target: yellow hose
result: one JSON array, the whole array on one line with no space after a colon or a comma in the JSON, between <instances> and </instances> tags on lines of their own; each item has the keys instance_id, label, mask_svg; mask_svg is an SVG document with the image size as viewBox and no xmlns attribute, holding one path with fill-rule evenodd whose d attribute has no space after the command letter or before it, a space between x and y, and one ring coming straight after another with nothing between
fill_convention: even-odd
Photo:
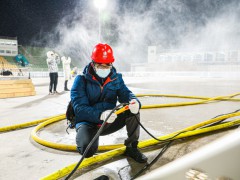
<instances>
[{"instance_id":1,"label":"yellow hose","mask_svg":"<svg viewBox=\"0 0 240 180\"><path fill-rule=\"evenodd\" d=\"M166 94L136 94L137 97L149 97L147 96L152 97L164 97L179 98L194 99L201 99L205 100L209 99L209 97L201 96L190 96L182 95ZM222 100L238 101L240 101L240 99L236 98L232 99L226 98L222 98Z\"/></svg>"},{"instance_id":2,"label":"yellow hose","mask_svg":"<svg viewBox=\"0 0 240 180\"><path fill-rule=\"evenodd\" d=\"M37 132L42 128L50 124L64 119L65 117L64 118L60 117L54 117L56 118L52 118L42 123L35 127L31 133L31 137L37 142L45 146L57 149L65 150L70 151L76 151L76 145L69 145L57 143L52 143L54 142L47 141L37 136ZM124 146L121 144L115 144L117 145L99 146L99 150L102 151L115 149ZM119 114L127 110L128 110L128 106L126 106L116 111L115 114Z\"/></svg>"},{"instance_id":3,"label":"yellow hose","mask_svg":"<svg viewBox=\"0 0 240 180\"><path fill-rule=\"evenodd\" d=\"M66 117L63 113L62 115L59 115L46 118L38 120L33 121L20 124L18 124L10 126L0 127L0 132L2 132L14 130L28 127L36 125L52 118L57 117L65 118Z\"/></svg>"},{"instance_id":4,"label":"yellow hose","mask_svg":"<svg viewBox=\"0 0 240 180\"><path fill-rule=\"evenodd\" d=\"M37 136L37 131L38 131L42 128L52 123L62 120L61 118L52 118L34 128L31 134L31 137L37 142L42 145L56 149L64 150L69 151L76 151L76 145L71 145L65 144L55 143L48 141L44 140ZM211 123L219 121L227 118L236 116L240 115L240 112L236 112L238 113L234 113L217 117L195 125L182 130L177 132L178 133L179 132L192 130L206 125ZM111 145L99 146L99 151L103 151L115 149L124 146L121 144L117 144L115 145ZM232 95L226 96L221 96L210 98L206 99L208 100L202 100L205 102L222 99L223 98L227 98L233 97L237 95L239 95L239 93L237 93ZM114 113L119 114L128 109L128 106L126 106ZM144 109L145 106L141 107Z\"/></svg>"},{"instance_id":5,"label":"yellow hose","mask_svg":"<svg viewBox=\"0 0 240 180\"><path fill-rule=\"evenodd\" d=\"M117 156L123 154L125 150L125 146L117 149L100 154L89 158L84 159L84 160L78 168L79 169L86 167L98 162L104 161ZM173 139L176 139L183 138L200 134L212 131L221 130L219 129L228 128L240 124L240 119L238 119L233 121L222 124L204 128L202 129L198 129L180 134ZM74 163L61 169L57 171L42 178L40 179L43 180L50 180L62 178L70 173L76 165L78 163ZM153 145L158 143L160 142L154 139L149 139L151 140L147 140L139 142L138 146L141 148ZM168 139L174 136L177 132L160 137L157 138L159 139Z\"/></svg>"},{"instance_id":6,"label":"yellow hose","mask_svg":"<svg viewBox=\"0 0 240 180\"><path fill-rule=\"evenodd\" d=\"M224 119L240 115L240 112L234 113L220 116L186 128L181 130L164 136L159 137L157 138L163 141L170 138L177 139L217 130L234 126L240 124L240 119L215 126L198 129L197 128L216 122L220 121ZM65 150L76 151L76 145L72 145L60 144L55 143L44 140L37 136L37 132L42 128L52 123L65 119L65 114L60 114L62 115L55 116L21 124L14 125L12 126L0 127L0 132L8 131L27 127L32 126L39 124L31 133L32 138L37 142L45 146L51 147L57 149ZM146 105L142 106L142 109L154 108L158 108L180 106L192 105L206 103L218 100L223 100L240 101L240 99L232 98L239 95L240 93L230 95L226 96L220 96L211 98L207 97L191 96L167 95L163 94L138 94L137 97L147 96L166 97L184 98L195 99L202 99L199 101L164 104ZM118 145L99 146L99 151L104 150L112 150L90 158L85 159L81 165L78 169L91 165L97 162L103 161L121 154L125 151L125 147L121 144L116 144ZM65 176L71 172L74 167L75 167L76 163L74 163L41 179L58 179ZM142 141L137 145L141 148L153 145L160 142L154 139ZM128 109L128 107L123 107L125 108L120 109L116 114L122 113L124 111ZM182 133L174 137L174 136L182 131Z\"/></svg>"},{"instance_id":7,"label":"yellow hose","mask_svg":"<svg viewBox=\"0 0 240 180\"><path fill-rule=\"evenodd\" d=\"M169 107L182 106L183 106L200 104L212 101L219 100L227 100L236 101L240 101L240 99L235 99L237 98L232 99L232 97L237 96L240 94L240 93L237 93L232 95L226 96L220 96L211 98L207 97L191 96L172 95L162 94L139 94L136 96L141 97L145 96L162 97L169 97L184 98L199 99L203 99L202 101L188 102L175 103L165 104L145 105L140 108L142 109L157 108ZM31 122L26 122L26 123L9 126L4 127L0 127L0 132L2 132L19 129L28 127L33 126L52 118L57 117L55 116L47 118L45 118L40 120L36 120ZM62 115L57 115L60 116L65 116L65 114L60 114Z\"/></svg>"},{"instance_id":8,"label":"yellow hose","mask_svg":"<svg viewBox=\"0 0 240 180\"><path fill-rule=\"evenodd\" d=\"M240 119L226 123L210 127L206 127L201 129L195 129L224 119L231 117L238 116L239 116L240 112L236 112L238 113L227 114L229 115L223 115L206 121L186 128L182 130L163 136L157 138L161 140L174 139L175 139L192 136L195 135L208 132L230 127L235 125L239 125L240 123ZM118 155L122 155L125 150L125 146L117 149L103 153L102 154L85 159L82 163L78 168L79 169L86 167L95 163L109 159ZM44 177L40 179L47 180L54 179L58 179L67 175L71 172L76 165L78 163L74 163L45 177ZM231 98L235 96L239 95L239 93L228 96L222 96L211 98L196 102L191 102L190 104L197 104L203 103L215 100L219 100L222 99L227 100L227 98ZM141 148L145 147L159 143L160 142L154 139L149 139L151 140L147 140L139 142L138 146ZM181 104L186 105L190 105L188 104L190 103L181 103ZM149 108L154 106L145 106L145 108ZM166 103L165 106L163 106L159 105L158 107L166 107ZM144 109L144 105L142 108Z\"/></svg>"},{"instance_id":9,"label":"yellow hose","mask_svg":"<svg viewBox=\"0 0 240 180\"><path fill-rule=\"evenodd\" d=\"M76 151L76 145L69 145L65 144L55 143L48 141L45 140L39 137L38 138L37 132L44 127L48 125L58 121L63 120L62 116L57 118L52 118L42 123L37 126L32 130L31 135L32 139L39 143L39 144L56 149L64 150L69 151ZM119 145L115 145L103 146L99 146L99 150L101 150L102 151L115 149L124 146L121 144Z\"/></svg>"},{"instance_id":10,"label":"yellow hose","mask_svg":"<svg viewBox=\"0 0 240 180\"><path fill-rule=\"evenodd\" d=\"M31 134L31 136L34 140L40 144L51 148L69 151L76 151L76 145L72 145L56 143L44 140L39 137L38 138L37 132L44 127L55 122L62 120L62 118L52 118L40 124L34 128ZM210 119L192 126L186 128L176 132L175 134L179 133L180 132L188 131L196 129L212 123L220 121L231 117L240 116L240 112L235 112L237 113L233 113L216 117L217 118ZM98 150L101 151L112 150L123 146L123 144L118 144L114 145L109 145L99 146ZM160 140L165 140L165 137L166 136L162 136L163 139ZM122 109L121 108L118 112L118 113L122 111Z\"/></svg>"},{"instance_id":11,"label":"yellow hose","mask_svg":"<svg viewBox=\"0 0 240 180\"><path fill-rule=\"evenodd\" d=\"M164 104L148 105L142 106L142 109L157 108L170 107L177 106L181 106L192 105L201 104L213 101L220 100L227 100L236 96L240 95L240 93L236 93L231 95L225 96L219 96L211 98L205 99L205 100L190 102L184 102L176 103Z\"/></svg>"},{"instance_id":12,"label":"yellow hose","mask_svg":"<svg viewBox=\"0 0 240 180\"><path fill-rule=\"evenodd\" d=\"M209 132L218 130L232 127L238 125L240 125L240 119L237 119L229 122L228 122L213 126L207 127L200 129L196 129L191 131L187 131L180 134L175 137L173 137L181 131L178 131L170 134L159 137L157 138L163 141L166 140L170 139L168 138L176 139L185 138L187 137L196 135ZM139 141L138 147L142 148L145 147L157 144L160 142L154 139L149 139L151 140L147 140L140 142Z\"/></svg>"}]
</instances>

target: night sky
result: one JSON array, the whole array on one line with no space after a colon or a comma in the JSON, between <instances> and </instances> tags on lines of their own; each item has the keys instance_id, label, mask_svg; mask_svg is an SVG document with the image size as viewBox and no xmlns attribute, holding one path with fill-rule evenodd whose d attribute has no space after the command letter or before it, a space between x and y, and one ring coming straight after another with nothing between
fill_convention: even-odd
<instances>
[{"instance_id":1,"label":"night sky","mask_svg":"<svg viewBox=\"0 0 240 180\"><path fill-rule=\"evenodd\" d=\"M117 6L110 14L111 17L109 22L105 24L105 29L108 28L108 34L106 29L103 35L106 41L112 44L117 44L119 40L119 36L123 35L134 34L139 33L137 25L142 23L142 14L146 14L154 22L149 27L151 31L145 38L141 33L134 44L160 44L164 47L168 47L177 45L185 34L192 32L196 34L194 31L199 30L204 27L210 22L220 16L227 11L239 14L240 10L239 0L111 0L117 2ZM92 37L91 31L92 29L97 31L98 25L97 26L98 17L96 17L96 10L86 7L94 0L0 0L0 36L4 36L17 37L20 45L47 45L49 40L57 42L62 38L64 44L64 37L68 34L72 33L75 37L80 34L84 34L83 27L78 26L75 30L81 32L74 34L73 27L79 23L86 28L86 32ZM60 22L60 27L72 30L63 32L56 29ZM132 37L122 38L127 44L132 43ZM85 38L87 42L82 42L80 38L81 45L90 41ZM130 14L129 22L126 22L126 18ZM144 38L144 42L139 43L142 36ZM131 22L132 18L135 18L135 22ZM129 38L131 41L128 43Z\"/></svg>"},{"instance_id":2,"label":"night sky","mask_svg":"<svg viewBox=\"0 0 240 180\"><path fill-rule=\"evenodd\" d=\"M60 23L62 19L67 17L69 21L64 23L69 23L69 26L71 26L72 21L76 21L76 18L82 18L82 10L86 9L86 6L89 6L89 0L26 0L2 0L0 3L0 13L1 11L0 20L0 36L13 37L17 37L19 44L24 45L32 45L41 46L48 45L49 38L50 34L57 33L53 30L55 30L56 26ZM139 1L133 0L128 3L128 0L117 0L123 8L126 6L131 6ZM53 35L51 41L59 41L58 33ZM76 5L79 11L77 16L74 11L76 9ZM145 0L145 2L151 2L151 0ZM73 14L76 16L74 20Z\"/></svg>"},{"instance_id":3,"label":"night sky","mask_svg":"<svg viewBox=\"0 0 240 180\"><path fill-rule=\"evenodd\" d=\"M40 44L42 44L41 40L46 34L51 33L54 28L62 17L68 15L75 6L75 0L2 0L0 3L0 13L1 11L0 20L0 36L18 37L19 44L28 45L33 39Z\"/></svg>"}]
</instances>

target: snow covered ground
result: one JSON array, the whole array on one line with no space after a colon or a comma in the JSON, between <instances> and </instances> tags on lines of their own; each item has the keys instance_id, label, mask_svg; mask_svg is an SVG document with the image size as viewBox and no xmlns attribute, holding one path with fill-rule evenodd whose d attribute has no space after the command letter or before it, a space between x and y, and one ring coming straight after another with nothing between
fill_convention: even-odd
<instances>
[{"instance_id":1,"label":"snow covered ground","mask_svg":"<svg viewBox=\"0 0 240 180\"><path fill-rule=\"evenodd\" d=\"M73 152L66 152L52 149L39 145L29 137L33 127L25 129L2 133L0 140L1 147L0 152L1 159L0 164L1 173L0 174L0 179L38 179L79 160L80 154ZM130 77L124 76L125 82L134 93L157 94L172 94L181 95L204 96L211 97L234 94L240 91L240 78L234 77L208 77L196 76L192 77L188 76L167 76L153 77L149 76L141 77ZM61 76L59 79L58 88L60 95L48 95L48 88L49 78L32 78L37 93L36 96L4 99L0 99L1 105L1 112L0 127L27 122L52 116L65 113L67 105L70 99L70 93L63 91L63 84L64 80ZM156 109L145 109L141 110L141 121L146 128L155 135L158 136L170 133L216 116L220 114L229 113L239 109L239 102L223 101L206 104ZM63 121L45 128L40 134L41 137L51 141L71 144L75 144L75 131L71 130L69 136L65 131L67 122ZM121 167L133 163L134 168L139 168L139 165L127 160L123 155L120 159L114 160L107 165L97 168L96 171L89 172L80 178L91 179L104 172L110 172L111 177L115 179L119 178L117 172ZM223 135L225 133L220 133L215 136L207 137L194 142L190 141L192 146L185 146L185 151L181 151L176 147L171 148L171 153L167 153L163 160L160 160L153 169L189 152ZM107 144L122 143L126 136L125 128L109 136L99 138L101 144ZM153 103L157 104L178 102L183 101L194 101L189 99L167 98L163 97L161 98L140 98L143 104L149 104ZM140 139L148 139L152 138L142 131ZM127 172L126 179L133 173L131 170L125 170ZM149 157L153 156L155 150L149 152ZM68 83L70 88L73 80Z\"/></svg>"}]
</instances>

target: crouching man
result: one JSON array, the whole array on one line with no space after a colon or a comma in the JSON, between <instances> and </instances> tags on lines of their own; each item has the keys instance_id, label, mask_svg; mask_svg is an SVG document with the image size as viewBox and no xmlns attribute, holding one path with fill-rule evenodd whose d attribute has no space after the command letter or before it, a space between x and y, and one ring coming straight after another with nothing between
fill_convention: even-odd
<instances>
[{"instance_id":1,"label":"crouching man","mask_svg":"<svg viewBox=\"0 0 240 180\"><path fill-rule=\"evenodd\" d=\"M136 119L140 117L139 112L140 106L141 106L139 101L136 97L127 87L122 79L122 75L117 72L113 65L114 59L112 48L107 44L100 44L95 45L91 57L91 61L85 68L83 74L76 77L71 90L71 99L75 113L76 129L77 132L76 139L77 148L80 154L83 154L86 148L93 138L99 129L99 128L111 111L116 106L117 100L121 103L130 103L128 110L118 115L113 113L108 120L101 134L101 136L107 135L115 132L126 126L127 133L128 137L124 143L126 147L125 155L132 158L139 163L143 163L147 162L147 157L139 151L137 146L140 132L140 127ZM96 153L99 143L99 137L89 150L86 157L91 157Z\"/></svg>"}]
</instances>

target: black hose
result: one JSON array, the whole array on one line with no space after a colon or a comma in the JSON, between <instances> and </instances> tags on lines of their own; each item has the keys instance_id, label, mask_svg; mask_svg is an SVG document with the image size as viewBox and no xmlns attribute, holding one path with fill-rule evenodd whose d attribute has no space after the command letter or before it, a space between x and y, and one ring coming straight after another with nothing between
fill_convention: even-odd
<instances>
[{"instance_id":1,"label":"black hose","mask_svg":"<svg viewBox=\"0 0 240 180\"><path fill-rule=\"evenodd\" d=\"M131 179L132 180L136 178L140 175L145 171L151 167L164 153L169 147L174 140L173 141L174 137L175 137L182 133L186 132L187 131L182 131L178 133L167 139L163 140L161 140L157 138L148 131L141 123L138 117L138 116L135 115L135 117L138 123L146 132L147 133L156 140L158 141L165 142L166 142L166 143L163 148L162 148L160 152L151 162L146 164L143 168L134 175Z\"/></svg>"},{"instance_id":2,"label":"black hose","mask_svg":"<svg viewBox=\"0 0 240 180\"><path fill-rule=\"evenodd\" d=\"M174 137L175 137L183 133L188 131L182 131L178 133L167 139L163 140L161 140L157 138L148 131L141 123L136 115L135 116L135 117L138 123L145 131L147 133L153 138L158 141L164 142L168 142L162 149L158 155L153 159L151 163L146 164L140 171L131 178L131 180L135 179L137 177L146 170L154 164L163 154L169 147L173 141ZM111 111L102 125L94 137L85 150L84 153L81 158L77 164L71 172L65 179L66 180L68 180L74 173L80 165L84 159L87 153L96 139L99 137L102 131L104 126L106 125L107 121L111 115L116 110L120 107L126 105L126 103L123 103L118 105L113 109ZM215 125L216 123L214 123L209 126ZM235 112L239 111L240 110L236 110ZM214 118L220 116L222 115L219 115ZM223 121L223 120L219 122L216 122L219 123Z\"/></svg>"},{"instance_id":3,"label":"black hose","mask_svg":"<svg viewBox=\"0 0 240 180\"><path fill-rule=\"evenodd\" d=\"M156 140L161 141L169 141L162 149L158 155L151 161L151 163L146 164L141 170L134 175L131 179L132 180L136 178L146 170L150 168L163 154L169 147L173 141L173 138L177 136L182 133L186 132L188 131L182 131L171 137L167 139L163 140L161 140L152 135L140 122L137 116L135 114L135 117L140 126L152 137ZM207 127L216 125L222 123L222 121L226 120L228 118L224 119L218 122L213 123L209 125L203 127L201 128L205 128ZM238 112L239 110L240 112L240 109L237 110L233 112L219 115L218 115L213 118L211 119L213 119L220 116L229 114Z\"/></svg>"},{"instance_id":4,"label":"black hose","mask_svg":"<svg viewBox=\"0 0 240 180\"><path fill-rule=\"evenodd\" d=\"M116 110L120 107L124 105L125 104L120 104L118 105L113 109L111 111L104 122L103 123L102 125L96 134L88 145L83 154L81 158L77 164L71 172L65 179L66 180L68 180L74 173L80 165L84 159L85 157L92 145L95 141L100 135L103 129L107 122L107 121L111 115Z\"/></svg>"},{"instance_id":5,"label":"black hose","mask_svg":"<svg viewBox=\"0 0 240 180\"><path fill-rule=\"evenodd\" d=\"M221 123L225 120L229 118L224 118L226 119L223 119L217 122L215 122L211 124L201 127L200 129L208 127L217 125ZM238 112L239 110L240 112L240 109L239 109L237 110L236 110L232 112L218 115L213 118L212 119L216 118L220 116L226 115Z\"/></svg>"},{"instance_id":6,"label":"black hose","mask_svg":"<svg viewBox=\"0 0 240 180\"><path fill-rule=\"evenodd\" d=\"M151 167L156 161L157 163L157 161L164 153L169 147L173 141L174 140L170 141L165 145L157 156L149 163L148 163L139 171L130 179L133 180L143 173L145 171Z\"/></svg>"},{"instance_id":7,"label":"black hose","mask_svg":"<svg viewBox=\"0 0 240 180\"><path fill-rule=\"evenodd\" d=\"M139 125L144 129L147 134L148 134L153 138L158 141L164 142L172 140L177 136L181 134L182 133L188 132L186 131L182 131L176 134L169 138L162 140L161 140L157 138L148 131L141 123L136 115L135 116L135 117Z\"/></svg>"}]
</instances>

